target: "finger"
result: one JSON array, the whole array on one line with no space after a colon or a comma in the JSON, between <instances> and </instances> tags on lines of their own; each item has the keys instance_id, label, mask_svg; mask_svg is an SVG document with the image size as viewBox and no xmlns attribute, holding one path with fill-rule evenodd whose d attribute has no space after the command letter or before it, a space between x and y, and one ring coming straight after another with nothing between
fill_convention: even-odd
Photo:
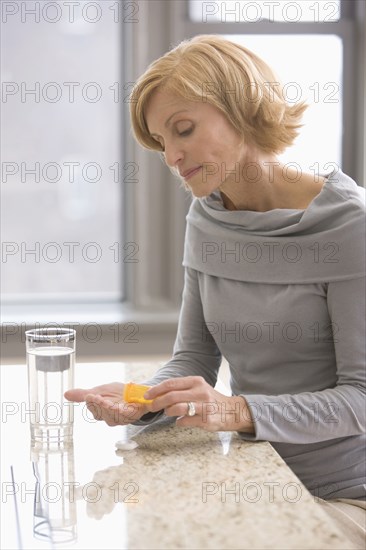
<instances>
[{"instance_id":1,"label":"finger","mask_svg":"<svg viewBox=\"0 0 366 550\"><path fill-rule=\"evenodd\" d=\"M168 407L164 410L166 416L172 416L179 417L188 416L189 409L187 401L182 403L179 403L172 406ZM195 410L195 415L193 416L202 416L202 403L195 403L191 401L191 402L194 406Z\"/></svg>"},{"instance_id":2,"label":"finger","mask_svg":"<svg viewBox=\"0 0 366 550\"><path fill-rule=\"evenodd\" d=\"M98 404L94 402L87 402L86 404L87 408L91 413L96 420L103 420L103 414L102 407Z\"/></svg>"},{"instance_id":3,"label":"finger","mask_svg":"<svg viewBox=\"0 0 366 550\"><path fill-rule=\"evenodd\" d=\"M118 425L125 425L135 421L141 417L141 406L137 406L136 404L114 404L112 408L102 410L103 418L107 424L111 426Z\"/></svg>"},{"instance_id":4,"label":"finger","mask_svg":"<svg viewBox=\"0 0 366 550\"><path fill-rule=\"evenodd\" d=\"M134 403L115 403L111 408L112 411L114 411L114 414L118 414L120 418L127 422L127 421L131 422L141 417L142 413L144 412L144 408L142 404Z\"/></svg>"},{"instance_id":5,"label":"finger","mask_svg":"<svg viewBox=\"0 0 366 550\"><path fill-rule=\"evenodd\" d=\"M203 378L199 376L189 376L185 377L181 377L168 379L155 386L153 386L143 395L147 399L154 399L160 395L173 391L187 390L191 388L198 383L205 382Z\"/></svg>"},{"instance_id":6,"label":"finger","mask_svg":"<svg viewBox=\"0 0 366 550\"><path fill-rule=\"evenodd\" d=\"M123 389L123 384L118 382L114 382L110 383L96 386L90 389L91 393L95 393L103 395L106 394L115 394L122 395Z\"/></svg>"},{"instance_id":7,"label":"finger","mask_svg":"<svg viewBox=\"0 0 366 550\"><path fill-rule=\"evenodd\" d=\"M195 389L195 398L192 394L193 391L192 388L186 391L173 391L164 394L154 399L149 408L150 408L151 412L156 412L163 409L166 409L177 404L185 404L185 410L187 410L187 403L196 399L198 402L202 397Z\"/></svg>"},{"instance_id":8,"label":"finger","mask_svg":"<svg viewBox=\"0 0 366 550\"><path fill-rule=\"evenodd\" d=\"M85 397L85 401L88 403L94 403L101 406L103 408L112 408L115 403L115 402L98 394L88 393Z\"/></svg>"},{"instance_id":9,"label":"finger","mask_svg":"<svg viewBox=\"0 0 366 550\"><path fill-rule=\"evenodd\" d=\"M87 408L93 416L95 420L101 421L105 421L108 425L113 426L122 423L120 418L118 412L112 410L112 407L106 408L95 402L87 402Z\"/></svg>"},{"instance_id":10,"label":"finger","mask_svg":"<svg viewBox=\"0 0 366 550\"><path fill-rule=\"evenodd\" d=\"M90 394L91 390L89 389L85 390L87 389L74 388L74 389L67 390L64 394L64 396L67 400L75 402L82 402L86 400L86 398L85 400L86 395Z\"/></svg>"}]
</instances>

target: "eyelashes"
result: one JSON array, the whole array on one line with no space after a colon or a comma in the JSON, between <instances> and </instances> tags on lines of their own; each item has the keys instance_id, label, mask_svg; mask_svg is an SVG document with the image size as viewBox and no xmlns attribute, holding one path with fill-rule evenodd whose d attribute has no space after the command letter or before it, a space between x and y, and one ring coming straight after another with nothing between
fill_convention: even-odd
<instances>
[{"instance_id":1,"label":"eyelashes","mask_svg":"<svg viewBox=\"0 0 366 550\"><path fill-rule=\"evenodd\" d=\"M180 137L184 137L188 136L193 132L193 128L191 128L189 129L177 134ZM162 152L166 151L165 150L164 147L161 143L157 141L157 142L161 148Z\"/></svg>"},{"instance_id":2,"label":"eyelashes","mask_svg":"<svg viewBox=\"0 0 366 550\"><path fill-rule=\"evenodd\" d=\"M184 137L192 133L193 129L191 128L179 134L179 136Z\"/></svg>"}]
</instances>

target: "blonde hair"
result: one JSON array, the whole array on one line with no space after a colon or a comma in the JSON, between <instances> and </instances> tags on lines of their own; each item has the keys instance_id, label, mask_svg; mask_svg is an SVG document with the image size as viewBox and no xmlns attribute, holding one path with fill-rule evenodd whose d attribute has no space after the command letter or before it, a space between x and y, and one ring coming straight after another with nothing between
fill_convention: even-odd
<instances>
[{"instance_id":1,"label":"blonde hair","mask_svg":"<svg viewBox=\"0 0 366 550\"><path fill-rule=\"evenodd\" d=\"M162 145L150 135L145 117L146 106L153 93L158 89L164 89L187 101L207 101L224 113L232 125L245 140L265 152L279 154L293 143L301 126L300 120L307 106L304 101L290 106L283 97L281 85L271 68L261 59L247 48L216 35L198 35L191 39L185 40L157 60L153 61L137 81L130 98L130 112L133 132L136 140L144 147L151 150L162 151Z\"/></svg>"}]
</instances>

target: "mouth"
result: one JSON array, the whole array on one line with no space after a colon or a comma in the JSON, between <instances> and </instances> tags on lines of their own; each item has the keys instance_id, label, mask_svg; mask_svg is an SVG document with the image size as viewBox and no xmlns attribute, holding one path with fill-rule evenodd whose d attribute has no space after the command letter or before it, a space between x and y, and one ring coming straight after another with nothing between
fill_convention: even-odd
<instances>
[{"instance_id":1,"label":"mouth","mask_svg":"<svg viewBox=\"0 0 366 550\"><path fill-rule=\"evenodd\" d=\"M201 170L202 166L199 166L199 167L192 169L182 174L182 177L186 180L190 179L192 177L200 170Z\"/></svg>"}]
</instances>

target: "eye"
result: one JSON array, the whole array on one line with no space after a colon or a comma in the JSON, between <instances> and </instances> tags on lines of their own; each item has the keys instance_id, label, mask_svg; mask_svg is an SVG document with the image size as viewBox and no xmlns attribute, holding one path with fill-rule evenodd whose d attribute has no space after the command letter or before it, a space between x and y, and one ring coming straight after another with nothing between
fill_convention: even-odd
<instances>
[{"instance_id":1,"label":"eye","mask_svg":"<svg viewBox=\"0 0 366 550\"><path fill-rule=\"evenodd\" d=\"M180 133L179 132L179 136L187 136L192 133L193 128L192 130L192 128L189 129L184 131Z\"/></svg>"}]
</instances>

